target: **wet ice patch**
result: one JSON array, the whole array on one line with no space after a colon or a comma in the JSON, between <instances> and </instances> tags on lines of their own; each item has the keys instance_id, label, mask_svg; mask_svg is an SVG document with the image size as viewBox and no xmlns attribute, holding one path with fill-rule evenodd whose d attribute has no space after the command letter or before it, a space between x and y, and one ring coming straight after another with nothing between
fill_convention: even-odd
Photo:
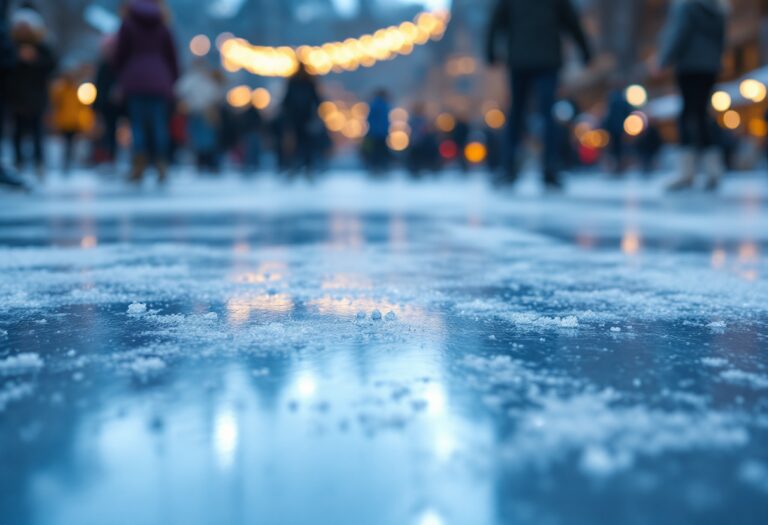
<instances>
[{"instance_id":1,"label":"wet ice patch","mask_svg":"<svg viewBox=\"0 0 768 525\"><path fill-rule=\"evenodd\" d=\"M763 463L753 460L745 461L741 466L739 472L739 477L741 481L764 493L768 494L768 464Z\"/></svg>"},{"instance_id":2,"label":"wet ice patch","mask_svg":"<svg viewBox=\"0 0 768 525\"><path fill-rule=\"evenodd\" d=\"M44 367L44 361L37 353L23 353L0 360L0 375L19 375L33 373L38 371Z\"/></svg>"}]
</instances>

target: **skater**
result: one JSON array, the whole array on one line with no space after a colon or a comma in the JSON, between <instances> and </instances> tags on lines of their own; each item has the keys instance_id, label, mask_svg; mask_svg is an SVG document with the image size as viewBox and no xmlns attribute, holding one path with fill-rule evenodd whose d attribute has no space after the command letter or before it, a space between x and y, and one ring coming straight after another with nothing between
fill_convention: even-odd
<instances>
[{"instance_id":1,"label":"skater","mask_svg":"<svg viewBox=\"0 0 768 525\"><path fill-rule=\"evenodd\" d=\"M10 73L15 63L15 54L8 30L7 19L7 0L0 0L0 186L22 189L24 187L22 183L7 171L3 163L1 154L4 141L6 100L7 95L5 89L6 82L12 79Z\"/></svg>"},{"instance_id":2,"label":"skater","mask_svg":"<svg viewBox=\"0 0 768 525\"><path fill-rule=\"evenodd\" d=\"M101 48L101 54L97 68L95 84L97 91L97 97L93 106L100 122L100 133L96 146L96 151L94 158L96 164L111 164L115 162L118 153L117 134L119 120L124 114L124 110L117 80L117 75L114 68L114 56L116 44L116 37L109 36L104 39Z\"/></svg>"},{"instance_id":3,"label":"skater","mask_svg":"<svg viewBox=\"0 0 768 525\"><path fill-rule=\"evenodd\" d=\"M521 146L526 128L526 114L530 100L535 96L538 106L538 116L544 124L544 151L543 168L545 185L551 189L561 189L558 133L552 111L555 103L560 71L562 64L562 40L565 35L571 37L578 46L585 64L591 61L591 51L576 11L570 0L497 0L488 32L487 51L488 62L493 66L498 60L498 39L503 35L506 46L506 58L509 71L512 100L508 139L510 158L505 161L505 172L500 182L510 184L515 182L522 160Z\"/></svg>"},{"instance_id":4,"label":"skater","mask_svg":"<svg viewBox=\"0 0 768 525\"><path fill-rule=\"evenodd\" d=\"M221 107L225 98L224 86L204 60L197 60L186 74L182 76L176 87L176 92L186 117L189 145L195 156L198 169L213 171L217 171L219 166L219 142L221 118Z\"/></svg>"},{"instance_id":5,"label":"skater","mask_svg":"<svg viewBox=\"0 0 768 525\"><path fill-rule=\"evenodd\" d=\"M150 156L154 158L160 182L165 182L171 146L170 127L170 106L178 73L177 51L171 32L166 23L166 15L160 4L154 0L134 0L128 7L127 15L119 32L115 57L115 66L121 90L126 102L133 138L133 155L130 179L136 184L142 181Z\"/></svg>"},{"instance_id":6,"label":"skater","mask_svg":"<svg viewBox=\"0 0 768 525\"><path fill-rule=\"evenodd\" d=\"M369 168L373 175L379 175L388 170L390 154L387 143L387 139L390 129L390 113L392 109L388 92L384 89L380 89L375 92L369 106L369 113L367 118L368 126L368 132L366 138L365 145Z\"/></svg>"},{"instance_id":7,"label":"skater","mask_svg":"<svg viewBox=\"0 0 768 525\"><path fill-rule=\"evenodd\" d=\"M317 84L316 78L310 74L304 66L300 63L298 70L289 80L285 96L282 105L282 117L286 132L292 143L290 164L292 171L305 170L310 179L314 166L317 148L317 141L323 126L318 114L318 109L321 102Z\"/></svg>"},{"instance_id":8,"label":"skater","mask_svg":"<svg viewBox=\"0 0 768 525\"><path fill-rule=\"evenodd\" d=\"M73 68L65 72L53 85L51 92L52 118L53 128L61 137L64 143L64 153L63 170L67 174L72 167L76 139L82 133L88 131L88 127L93 121L92 111L81 103L78 96L78 87L79 87L77 70Z\"/></svg>"},{"instance_id":9,"label":"skater","mask_svg":"<svg viewBox=\"0 0 768 525\"><path fill-rule=\"evenodd\" d=\"M668 187L670 191L684 190L694 186L699 159L707 177L706 188L711 191L717 189L724 171L722 154L711 132L709 110L711 96L722 66L722 59L725 47L726 25L726 6L722 0L678 0L673 6L663 37L660 56L660 67L674 67L680 93L683 100L683 108L679 120L679 129L681 148L678 178Z\"/></svg>"},{"instance_id":10,"label":"skater","mask_svg":"<svg viewBox=\"0 0 768 525\"><path fill-rule=\"evenodd\" d=\"M7 97L14 125L13 141L16 167L20 171L23 167L25 158L24 147L27 138L31 141L33 149L33 159L38 179L44 178L44 117L48 103L50 83L56 64L51 48L45 43L46 29L42 16L29 4L25 4L13 13L11 20L11 34L15 49L15 63L9 74L11 80L6 83Z\"/></svg>"}]
</instances>

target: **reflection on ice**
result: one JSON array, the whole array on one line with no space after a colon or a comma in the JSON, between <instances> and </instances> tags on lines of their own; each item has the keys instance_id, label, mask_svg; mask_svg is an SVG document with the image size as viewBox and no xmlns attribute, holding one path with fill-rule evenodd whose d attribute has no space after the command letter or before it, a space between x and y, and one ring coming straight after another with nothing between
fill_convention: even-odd
<instances>
[{"instance_id":1,"label":"reflection on ice","mask_svg":"<svg viewBox=\"0 0 768 525\"><path fill-rule=\"evenodd\" d=\"M229 469L233 464L238 445L239 437L239 431L236 413L230 408L224 408L216 416L214 427L213 443L216 457L221 468L225 469Z\"/></svg>"}]
</instances>

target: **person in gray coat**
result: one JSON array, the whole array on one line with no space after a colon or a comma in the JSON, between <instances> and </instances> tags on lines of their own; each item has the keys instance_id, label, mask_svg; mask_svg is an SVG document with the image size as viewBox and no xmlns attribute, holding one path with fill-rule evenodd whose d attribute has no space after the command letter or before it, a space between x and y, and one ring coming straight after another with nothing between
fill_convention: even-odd
<instances>
[{"instance_id":1,"label":"person in gray coat","mask_svg":"<svg viewBox=\"0 0 768 525\"><path fill-rule=\"evenodd\" d=\"M544 145L544 180L548 188L561 189L559 173L560 166L557 125L552 114L552 110L556 101L560 70L563 64L563 39L568 36L575 42L585 63L591 60L591 51L577 12L570 0L497 0L489 26L487 44L487 59L492 66L499 61L499 42L503 37L512 95L512 103L508 133L509 149L504 178L501 182L512 183L516 180L521 158L520 146L525 132L526 112L531 98L536 95L539 115L545 126L543 141Z\"/></svg>"},{"instance_id":2,"label":"person in gray coat","mask_svg":"<svg viewBox=\"0 0 768 525\"><path fill-rule=\"evenodd\" d=\"M700 156L707 176L707 189L717 189L724 170L722 156L713 135L709 110L710 101L721 69L726 37L727 6L723 0L676 0L672 7L660 48L660 66L674 68L680 93L683 100L683 106L679 121L679 132L682 149L680 160L680 175L668 188L673 191L690 188L695 182L698 161Z\"/></svg>"}]
</instances>

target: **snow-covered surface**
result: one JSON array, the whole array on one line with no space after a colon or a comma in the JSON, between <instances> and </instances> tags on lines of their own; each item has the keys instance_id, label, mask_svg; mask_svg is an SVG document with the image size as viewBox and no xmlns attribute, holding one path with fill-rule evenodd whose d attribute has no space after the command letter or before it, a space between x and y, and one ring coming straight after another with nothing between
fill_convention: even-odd
<instances>
[{"instance_id":1,"label":"snow-covered surface","mask_svg":"<svg viewBox=\"0 0 768 525\"><path fill-rule=\"evenodd\" d=\"M234 523L414 525L762 523L768 509L768 263L768 175L732 176L719 195L664 195L662 179L615 181L596 176L573 177L566 195L544 196L530 179L516 192L495 192L477 176L411 182L402 177L374 183L357 174L337 174L312 186L274 180L202 179L181 173L168 188L135 190L84 173L29 195L0 194L0 507L13 525L90 523L183 524Z\"/></svg>"}]
</instances>

